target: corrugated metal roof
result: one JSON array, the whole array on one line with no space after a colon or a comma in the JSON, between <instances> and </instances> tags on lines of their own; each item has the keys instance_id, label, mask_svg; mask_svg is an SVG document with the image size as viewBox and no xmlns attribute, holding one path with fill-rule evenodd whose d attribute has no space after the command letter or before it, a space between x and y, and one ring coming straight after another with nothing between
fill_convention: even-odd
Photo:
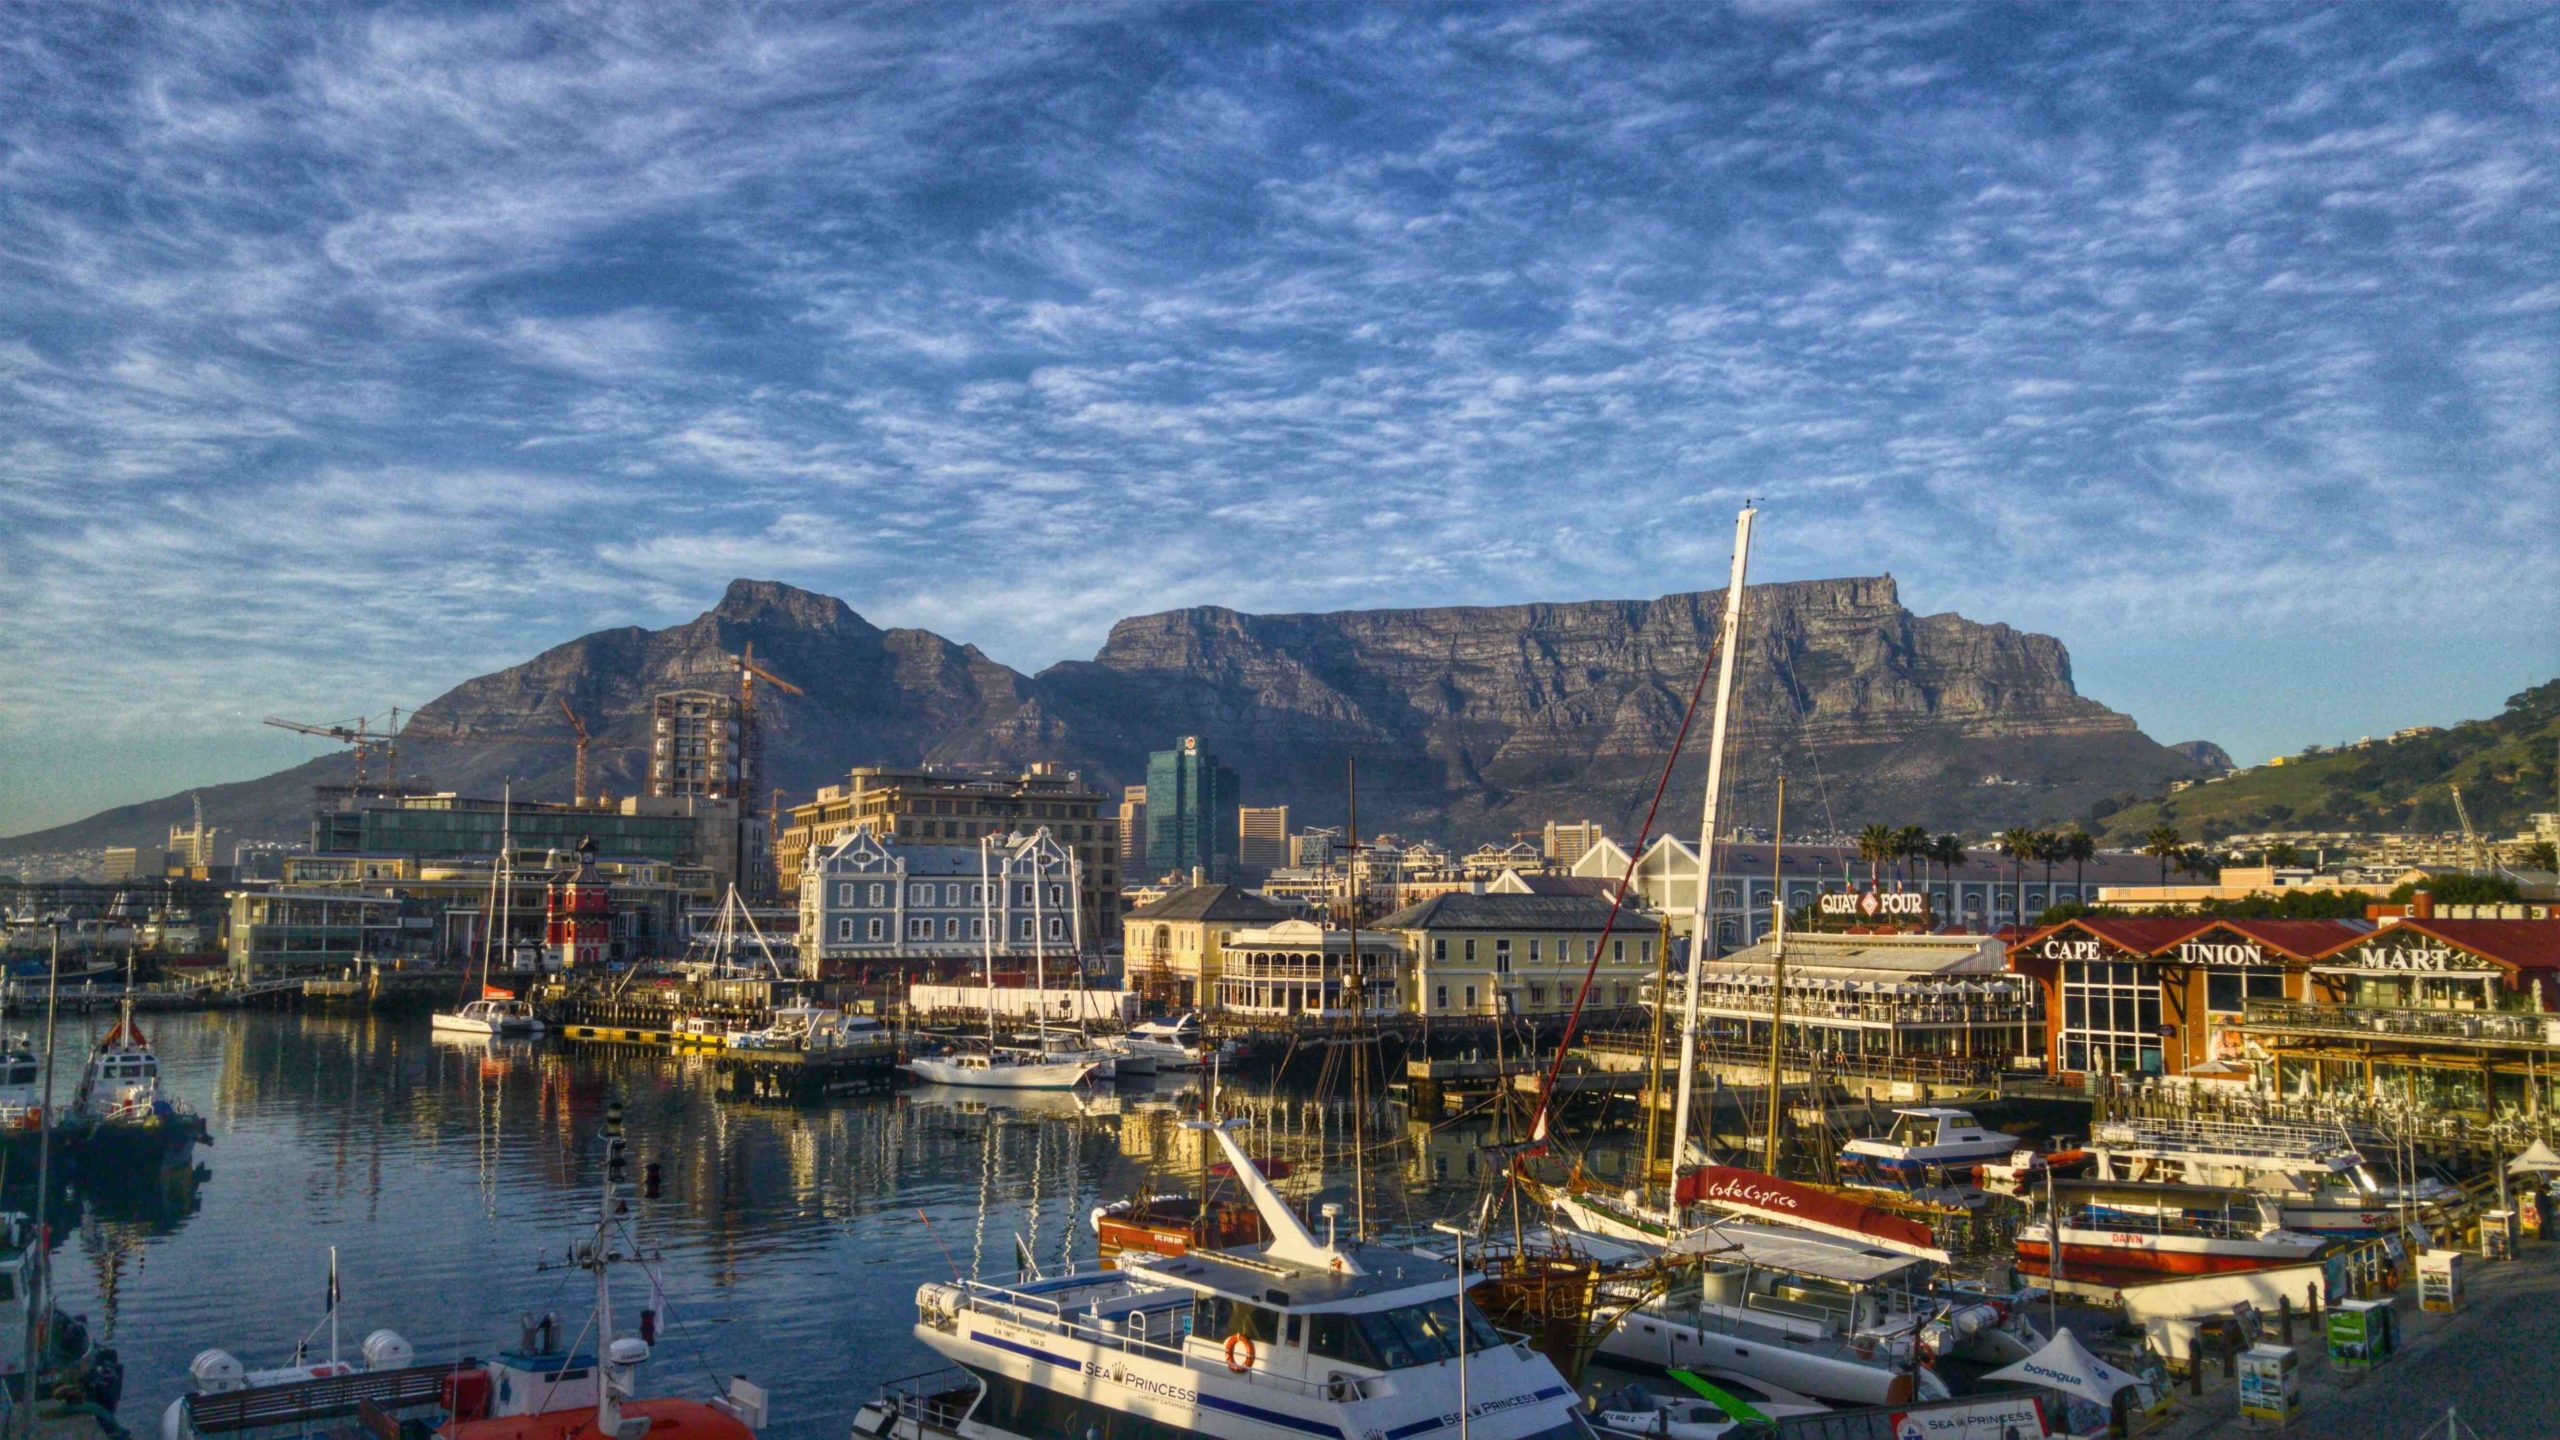
<instances>
[{"instance_id":1,"label":"corrugated metal roof","mask_svg":"<svg viewBox=\"0 0 2560 1440\"><path fill-rule=\"evenodd\" d=\"M1234 921L1250 923L1267 923L1291 918L1293 911L1249 890L1225 883L1184 886L1126 915L1123 921Z\"/></svg>"},{"instance_id":2,"label":"corrugated metal roof","mask_svg":"<svg viewBox=\"0 0 2560 1440\"><path fill-rule=\"evenodd\" d=\"M1530 930L1597 931L1607 922L1611 906L1607 899L1587 894L1561 895L1459 892L1430 897L1375 922L1374 928L1385 930L1466 929L1523 931ZM1651 931L1650 921L1629 925L1633 912L1620 912L1621 929Z\"/></svg>"}]
</instances>

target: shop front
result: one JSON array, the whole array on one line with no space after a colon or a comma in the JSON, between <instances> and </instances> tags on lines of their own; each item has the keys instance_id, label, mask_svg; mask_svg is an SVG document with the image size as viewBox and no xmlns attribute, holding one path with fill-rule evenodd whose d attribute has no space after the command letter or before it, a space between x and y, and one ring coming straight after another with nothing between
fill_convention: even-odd
<instances>
[{"instance_id":1,"label":"shop front","mask_svg":"<svg viewBox=\"0 0 2560 1440\"><path fill-rule=\"evenodd\" d=\"M2046 986L2049 1069L2058 1077L2077 1079L2091 1074L2251 1079L2264 1053L2252 1049L2243 1023L2252 1003L2304 999L2314 958L2359 932L2343 922L2100 917L2079 918L2028 935L2011 952L2012 967Z\"/></svg>"}]
</instances>

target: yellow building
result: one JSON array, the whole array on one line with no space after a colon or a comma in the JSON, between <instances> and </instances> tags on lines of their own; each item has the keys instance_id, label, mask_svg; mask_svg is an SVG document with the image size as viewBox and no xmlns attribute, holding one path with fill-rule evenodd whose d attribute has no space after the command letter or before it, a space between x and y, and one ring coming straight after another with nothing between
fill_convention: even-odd
<instances>
[{"instance_id":1,"label":"yellow building","mask_svg":"<svg viewBox=\"0 0 2560 1440\"><path fill-rule=\"evenodd\" d=\"M1658 920L1649 912L1627 907L1602 951L1601 938L1609 916L1609 901L1589 894L1459 893L1437 895L1383 918L1375 928L1398 937L1407 953L1412 982L1403 991L1412 1012L1436 1016L1559 1013L1572 1008L1587 965L1598 955L1588 1006L1592 1008L1632 1007L1657 966Z\"/></svg>"},{"instance_id":2,"label":"yellow building","mask_svg":"<svg viewBox=\"0 0 2560 1440\"><path fill-rule=\"evenodd\" d=\"M1154 999L1182 1007L1205 1006L1214 996L1226 938L1238 931L1268 926L1290 918L1290 910L1237 885L1202 884L1179 887L1129 913L1123 922L1124 984Z\"/></svg>"}]
</instances>

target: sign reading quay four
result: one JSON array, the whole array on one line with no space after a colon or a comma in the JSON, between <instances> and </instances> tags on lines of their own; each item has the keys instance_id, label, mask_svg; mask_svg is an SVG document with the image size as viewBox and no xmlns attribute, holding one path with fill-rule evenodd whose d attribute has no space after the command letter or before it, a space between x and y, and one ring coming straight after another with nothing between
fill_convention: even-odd
<instances>
[{"instance_id":1,"label":"sign reading quay four","mask_svg":"<svg viewBox=\"0 0 2560 1440\"><path fill-rule=\"evenodd\" d=\"M1924 919L1929 913L1927 896L1922 892L1870 890L1856 892L1826 892L1819 897L1818 914L1823 916L1865 919Z\"/></svg>"}]
</instances>

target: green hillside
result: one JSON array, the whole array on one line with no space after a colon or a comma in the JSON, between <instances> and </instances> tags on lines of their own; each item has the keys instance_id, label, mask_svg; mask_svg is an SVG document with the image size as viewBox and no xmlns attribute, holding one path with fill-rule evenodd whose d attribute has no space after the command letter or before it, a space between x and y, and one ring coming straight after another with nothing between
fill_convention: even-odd
<instances>
[{"instance_id":1,"label":"green hillside","mask_svg":"<svg viewBox=\"0 0 2560 1440\"><path fill-rule=\"evenodd\" d=\"M2527 827L2530 813L2554 809L2555 752L2560 752L2560 679L2512 696L2500 715L2361 749L2331 751L2235 773L2223 781L2148 800L2127 796L2096 804L2088 820L2105 843L2137 842L2152 827L2166 823L2195 841L2269 830L2447 831L2459 828L2450 790L2458 785L2475 826L2488 838L2504 837Z\"/></svg>"}]
</instances>

